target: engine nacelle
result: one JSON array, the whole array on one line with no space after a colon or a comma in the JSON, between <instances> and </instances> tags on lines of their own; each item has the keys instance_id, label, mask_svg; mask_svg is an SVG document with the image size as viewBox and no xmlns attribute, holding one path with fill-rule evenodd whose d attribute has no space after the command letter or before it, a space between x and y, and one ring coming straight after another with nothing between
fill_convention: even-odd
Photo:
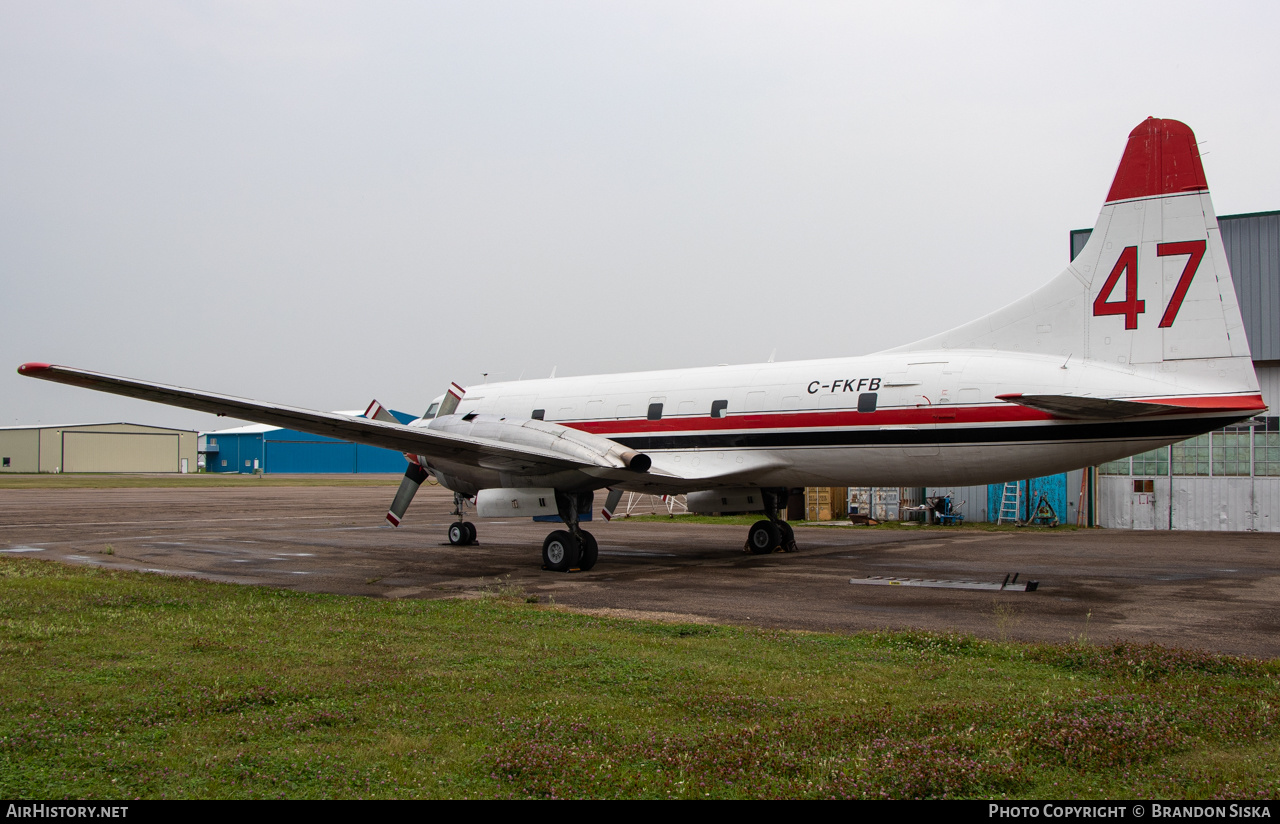
<instances>
[{"instance_id":1,"label":"engine nacelle","mask_svg":"<svg viewBox=\"0 0 1280 824\"><path fill-rule=\"evenodd\" d=\"M695 492L687 494L687 505L690 512L700 514L707 514L725 512L745 512L764 511L765 507L764 496L759 488L729 488Z\"/></svg>"},{"instance_id":2,"label":"engine nacelle","mask_svg":"<svg viewBox=\"0 0 1280 824\"><path fill-rule=\"evenodd\" d=\"M651 459L646 455L607 438L542 420L513 418L469 413L438 416L428 424L427 428L461 436L540 449L559 454L579 462L605 467L627 468L639 472L647 472L651 466Z\"/></svg>"},{"instance_id":3,"label":"engine nacelle","mask_svg":"<svg viewBox=\"0 0 1280 824\"><path fill-rule=\"evenodd\" d=\"M478 491L476 498L476 514L481 518L502 517L523 517L554 516L558 515L554 488L491 488Z\"/></svg>"}]
</instances>

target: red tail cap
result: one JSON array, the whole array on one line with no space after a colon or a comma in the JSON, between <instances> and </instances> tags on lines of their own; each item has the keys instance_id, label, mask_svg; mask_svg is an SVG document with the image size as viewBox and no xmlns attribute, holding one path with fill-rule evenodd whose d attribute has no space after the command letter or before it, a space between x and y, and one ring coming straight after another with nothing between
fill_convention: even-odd
<instances>
[{"instance_id":1,"label":"red tail cap","mask_svg":"<svg viewBox=\"0 0 1280 824\"><path fill-rule=\"evenodd\" d=\"M1107 202L1136 198L1203 190L1208 188L1194 134L1190 128L1179 121L1149 117L1132 131L1108 196Z\"/></svg>"}]
</instances>

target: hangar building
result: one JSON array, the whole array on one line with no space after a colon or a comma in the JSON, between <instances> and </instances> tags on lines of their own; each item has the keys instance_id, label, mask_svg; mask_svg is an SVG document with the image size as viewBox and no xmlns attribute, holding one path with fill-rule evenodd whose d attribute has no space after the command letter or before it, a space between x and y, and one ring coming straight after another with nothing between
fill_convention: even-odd
<instances>
[{"instance_id":1,"label":"hangar building","mask_svg":"<svg viewBox=\"0 0 1280 824\"><path fill-rule=\"evenodd\" d=\"M1280 387L1280 211L1220 216L1218 221L1264 402L1270 410L1248 421L1183 442L1097 467L1021 482L1023 511L1043 490L1063 521L1116 528L1233 531L1280 531ZM928 495L952 493L955 499L963 502L966 520L997 521L1005 485L994 484L987 487L929 488ZM1072 260L1083 249L1092 229L1070 231L1070 251ZM1080 515L1082 492L1085 512Z\"/></svg>"},{"instance_id":2,"label":"hangar building","mask_svg":"<svg viewBox=\"0 0 1280 824\"><path fill-rule=\"evenodd\" d=\"M55 426L21 426L0 428L0 472L16 473L55 472L89 473L175 473L194 472L197 464L197 433L193 431L126 423L102 423Z\"/></svg>"},{"instance_id":3,"label":"hangar building","mask_svg":"<svg viewBox=\"0 0 1280 824\"><path fill-rule=\"evenodd\" d=\"M403 453L267 425L252 424L218 431L201 433L199 449L206 471L228 473L252 473L259 469L265 473L403 473L407 465ZM418 417L388 409L402 423L408 423ZM359 412L342 413L363 418Z\"/></svg>"}]
</instances>

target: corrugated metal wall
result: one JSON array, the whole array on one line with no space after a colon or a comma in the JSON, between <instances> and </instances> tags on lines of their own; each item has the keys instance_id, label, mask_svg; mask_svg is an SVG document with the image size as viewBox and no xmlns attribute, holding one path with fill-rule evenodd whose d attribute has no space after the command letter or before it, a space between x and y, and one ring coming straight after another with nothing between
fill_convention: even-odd
<instances>
[{"instance_id":1,"label":"corrugated metal wall","mask_svg":"<svg viewBox=\"0 0 1280 824\"><path fill-rule=\"evenodd\" d=\"M1227 216L1218 220L1248 338L1253 359L1259 361L1280 359L1280 325L1276 322L1280 314L1280 211L1249 215Z\"/></svg>"},{"instance_id":2,"label":"corrugated metal wall","mask_svg":"<svg viewBox=\"0 0 1280 824\"><path fill-rule=\"evenodd\" d=\"M289 430L272 430L265 433L209 433L205 438L211 446L216 444L217 453L209 453L206 467L209 472L252 473L256 459L264 472L297 474L316 473L340 474L345 473L403 473L407 462L400 452Z\"/></svg>"},{"instance_id":3,"label":"corrugated metal wall","mask_svg":"<svg viewBox=\"0 0 1280 824\"><path fill-rule=\"evenodd\" d=\"M0 472L21 472L30 473L39 471L39 431L34 429L7 429L0 432L0 458L8 460L0 460Z\"/></svg>"},{"instance_id":4,"label":"corrugated metal wall","mask_svg":"<svg viewBox=\"0 0 1280 824\"><path fill-rule=\"evenodd\" d=\"M169 473L179 471L180 453L180 439L178 433L126 433L77 430L67 430L62 433L62 472L110 473L114 472L137 473Z\"/></svg>"},{"instance_id":5,"label":"corrugated metal wall","mask_svg":"<svg viewBox=\"0 0 1280 824\"><path fill-rule=\"evenodd\" d=\"M217 472L233 472L252 473L254 459L263 460L263 435L254 433L237 434L211 435L209 439L211 443L216 440L219 452L210 455L207 467L208 471Z\"/></svg>"},{"instance_id":6,"label":"corrugated metal wall","mask_svg":"<svg viewBox=\"0 0 1280 824\"><path fill-rule=\"evenodd\" d=\"M1280 477L1159 477L1150 479L1150 490L1135 490L1135 481L1142 481L1129 476L1099 476L1099 513L1101 525L1115 528L1167 530L1226 531L1280 531L1280 518L1271 517L1280 510Z\"/></svg>"},{"instance_id":7,"label":"corrugated metal wall","mask_svg":"<svg viewBox=\"0 0 1280 824\"><path fill-rule=\"evenodd\" d=\"M352 443L335 441L329 442L285 441L268 438L265 442L265 471L276 473L350 473L355 471L355 449Z\"/></svg>"},{"instance_id":8,"label":"corrugated metal wall","mask_svg":"<svg viewBox=\"0 0 1280 824\"><path fill-rule=\"evenodd\" d=\"M1264 401L1271 408L1267 414L1274 415L1280 413L1280 367L1270 366L1260 366L1255 363L1255 372L1258 378Z\"/></svg>"},{"instance_id":9,"label":"corrugated metal wall","mask_svg":"<svg viewBox=\"0 0 1280 824\"><path fill-rule=\"evenodd\" d=\"M403 473L408 465L403 453L361 444L356 446L356 472L383 473Z\"/></svg>"},{"instance_id":10,"label":"corrugated metal wall","mask_svg":"<svg viewBox=\"0 0 1280 824\"><path fill-rule=\"evenodd\" d=\"M931 497L947 495L951 495L953 511L964 516L965 521L979 521L995 520L994 516L988 516L988 502L987 485L977 485L973 486L945 487L926 487L926 496Z\"/></svg>"},{"instance_id":11,"label":"corrugated metal wall","mask_svg":"<svg viewBox=\"0 0 1280 824\"><path fill-rule=\"evenodd\" d=\"M197 456L197 432L127 423L105 423L63 426L18 428L0 431L0 457L10 458L10 467L0 466L0 471L22 472L171 473L184 471L195 472Z\"/></svg>"}]
</instances>

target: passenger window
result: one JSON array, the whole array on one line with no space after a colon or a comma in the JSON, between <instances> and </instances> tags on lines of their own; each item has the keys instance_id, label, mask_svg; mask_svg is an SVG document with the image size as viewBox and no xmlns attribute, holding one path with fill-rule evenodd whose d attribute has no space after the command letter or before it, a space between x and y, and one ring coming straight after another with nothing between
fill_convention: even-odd
<instances>
[{"instance_id":1,"label":"passenger window","mask_svg":"<svg viewBox=\"0 0 1280 824\"><path fill-rule=\"evenodd\" d=\"M858 403L858 412L875 412L877 404L877 393L860 393Z\"/></svg>"},{"instance_id":2,"label":"passenger window","mask_svg":"<svg viewBox=\"0 0 1280 824\"><path fill-rule=\"evenodd\" d=\"M728 400L714 400L711 406L711 417L716 418L723 418L727 416L727 412Z\"/></svg>"},{"instance_id":3,"label":"passenger window","mask_svg":"<svg viewBox=\"0 0 1280 824\"><path fill-rule=\"evenodd\" d=\"M659 420L662 418L663 408L663 403L652 403L648 405L647 420Z\"/></svg>"},{"instance_id":4,"label":"passenger window","mask_svg":"<svg viewBox=\"0 0 1280 824\"><path fill-rule=\"evenodd\" d=\"M534 409L531 414L531 418L537 420L543 420L545 416L545 409Z\"/></svg>"}]
</instances>

